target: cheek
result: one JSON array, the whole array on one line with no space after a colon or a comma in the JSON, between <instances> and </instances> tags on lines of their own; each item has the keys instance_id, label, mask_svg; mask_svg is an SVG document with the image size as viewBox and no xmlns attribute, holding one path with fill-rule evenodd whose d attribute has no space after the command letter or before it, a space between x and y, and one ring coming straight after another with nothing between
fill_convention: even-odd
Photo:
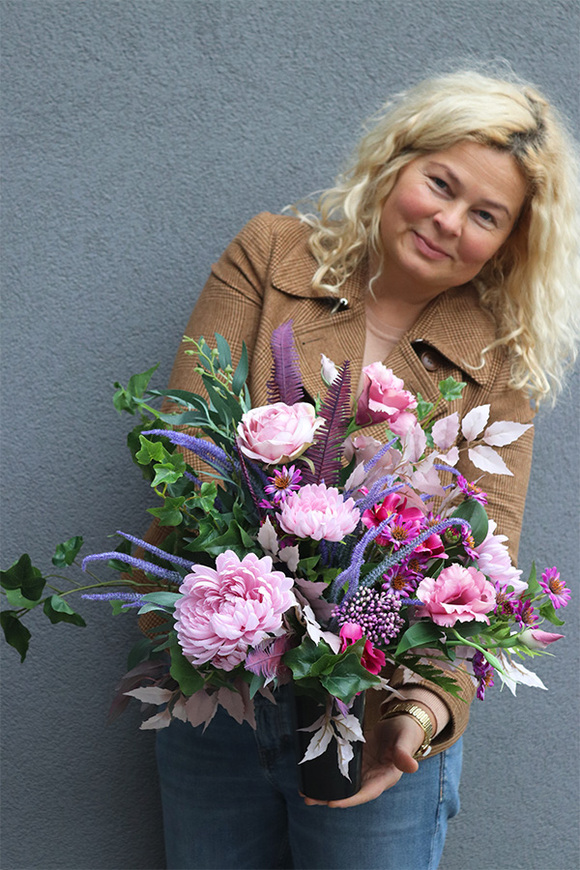
<instances>
[{"instance_id":1,"label":"cheek","mask_svg":"<svg viewBox=\"0 0 580 870\"><path fill-rule=\"evenodd\" d=\"M475 232L464 237L461 252L461 259L466 263L482 266L491 259L500 247L495 239L483 236Z\"/></svg>"},{"instance_id":2,"label":"cheek","mask_svg":"<svg viewBox=\"0 0 580 870\"><path fill-rule=\"evenodd\" d=\"M410 222L420 219L426 216L430 213L430 199L426 194L424 188L420 186L409 186L405 190L401 191L397 199L397 205L399 214L405 221Z\"/></svg>"}]
</instances>

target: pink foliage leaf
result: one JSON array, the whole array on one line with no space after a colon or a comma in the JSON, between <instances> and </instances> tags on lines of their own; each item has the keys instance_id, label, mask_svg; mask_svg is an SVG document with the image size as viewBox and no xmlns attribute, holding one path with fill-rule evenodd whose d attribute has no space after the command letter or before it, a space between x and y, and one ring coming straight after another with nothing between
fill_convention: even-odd
<instances>
[{"instance_id":1,"label":"pink foliage leaf","mask_svg":"<svg viewBox=\"0 0 580 870\"><path fill-rule=\"evenodd\" d=\"M469 442L475 440L483 430L489 418L490 408L490 404L484 404L473 409L464 416L461 426L464 438Z\"/></svg>"},{"instance_id":2,"label":"pink foliage leaf","mask_svg":"<svg viewBox=\"0 0 580 870\"><path fill-rule=\"evenodd\" d=\"M483 441L490 446L504 446L510 444L515 441L526 431L530 428L532 428L532 424L522 424L511 421L497 421L489 426L485 431L483 437Z\"/></svg>"},{"instance_id":3,"label":"pink foliage leaf","mask_svg":"<svg viewBox=\"0 0 580 870\"><path fill-rule=\"evenodd\" d=\"M141 687L123 693L146 703L159 705L167 702L171 699L173 692L167 689L156 687Z\"/></svg>"},{"instance_id":4,"label":"pink foliage leaf","mask_svg":"<svg viewBox=\"0 0 580 870\"><path fill-rule=\"evenodd\" d=\"M172 718L170 711L168 709L156 714L145 721L140 726L140 730L158 730L169 726L171 722Z\"/></svg>"},{"instance_id":5,"label":"pink foliage leaf","mask_svg":"<svg viewBox=\"0 0 580 870\"><path fill-rule=\"evenodd\" d=\"M441 451L447 451L454 445L459 431L459 420L458 413L456 412L439 420L433 425L432 434L434 442Z\"/></svg>"},{"instance_id":6,"label":"pink foliage leaf","mask_svg":"<svg viewBox=\"0 0 580 870\"><path fill-rule=\"evenodd\" d=\"M185 703L185 707L188 720L194 727L204 723L204 731L213 718L217 710L217 698L216 694L210 695L203 689L193 694Z\"/></svg>"},{"instance_id":7,"label":"pink foliage leaf","mask_svg":"<svg viewBox=\"0 0 580 870\"><path fill-rule=\"evenodd\" d=\"M477 446L468 450L468 454L471 461L476 467L483 471L494 474L503 475L512 475L512 473L497 452L490 447L482 446Z\"/></svg>"},{"instance_id":8,"label":"pink foliage leaf","mask_svg":"<svg viewBox=\"0 0 580 870\"><path fill-rule=\"evenodd\" d=\"M240 724L244 721L245 717L244 701L240 693L224 687L222 687L216 692L218 702L226 711L233 718Z\"/></svg>"}]
</instances>

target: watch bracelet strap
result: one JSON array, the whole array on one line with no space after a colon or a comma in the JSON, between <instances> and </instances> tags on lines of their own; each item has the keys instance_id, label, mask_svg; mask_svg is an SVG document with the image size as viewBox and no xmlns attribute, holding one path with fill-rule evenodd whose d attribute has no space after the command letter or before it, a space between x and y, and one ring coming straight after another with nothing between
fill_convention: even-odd
<instances>
[{"instance_id":1,"label":"watch bracelet strap","mask_svg":"<svg viewBox=\"0 0 580 870\"><path fill-rule=\"evenodd\" d=\"M402 714L407 714L412 716L422 728L424 732L424 738L420 746L414 755L415 758L421 758L428 754L430 750L430 745L433 738L433 728L430 716L418 703L411 701L401 701L390 706L381 717L379 721L384 721L395 716Z\"/></svg>"}]
</instances>

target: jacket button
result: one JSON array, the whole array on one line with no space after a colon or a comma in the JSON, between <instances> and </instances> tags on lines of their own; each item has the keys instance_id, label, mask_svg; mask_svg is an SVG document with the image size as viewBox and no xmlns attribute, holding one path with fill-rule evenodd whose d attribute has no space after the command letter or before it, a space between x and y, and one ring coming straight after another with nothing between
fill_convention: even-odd
<instances>
[{"instance_id":1,"label":"jacket button","mask_svg":"<svg viewBox=\"0 0 580 870\"><path fill-rule=\"evenodd\" d=\"M439 361L433 352L427 351L421 352L420 358L421 362L426 370L431 371L435 371L438 367Z\"/></svg>"}]
</instances>

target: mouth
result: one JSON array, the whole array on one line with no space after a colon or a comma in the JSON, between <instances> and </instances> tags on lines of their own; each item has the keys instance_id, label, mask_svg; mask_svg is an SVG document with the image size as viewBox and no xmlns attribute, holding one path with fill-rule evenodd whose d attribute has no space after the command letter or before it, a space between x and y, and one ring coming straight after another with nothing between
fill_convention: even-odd
<instances>
[{"instance_id":1,"label":"mouth","mask_svg":"<svg viewBox=\"0 0 580 870\"><path fill-rule=\"evenodd\" d=\"M449 258L452 256L446 251L433 242L416 231L414 229L413 232L418 248L429 257L433 259L442 259Z\"/></svg>"}]
</instances>

